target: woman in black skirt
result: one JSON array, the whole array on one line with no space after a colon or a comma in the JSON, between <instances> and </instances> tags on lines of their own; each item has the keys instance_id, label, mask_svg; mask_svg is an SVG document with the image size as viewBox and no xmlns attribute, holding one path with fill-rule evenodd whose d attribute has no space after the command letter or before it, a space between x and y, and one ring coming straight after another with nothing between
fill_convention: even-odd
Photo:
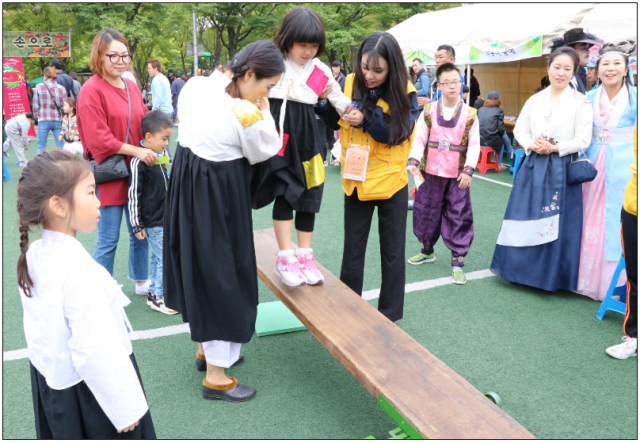
<instances>
[{"instance_id":1,"label":"woman in black skirt","mask_svg":"<svg viewBox=\"0 0 640 443\"><path fill-rule=\"evenodd\" d=\"M169 183L164 222L164 285L166 305L181 313L190 330L192 339L201 345L196 357L196 367L207 372L201 393L205 399L220 399L233 402L246 401L255 397L256 389L226 376L225 369L245 361L240 352L241 344L249 342L254 332L258 301L257 268L254 248L249 184L251 165L264 161L277 154L281 146L266 96L285 70L280 53L271 41L261 40L247 46L229 63L234 75L230 79L223 75L192 78L180 93L180 136Z\"/></svg>"}]
</instances>

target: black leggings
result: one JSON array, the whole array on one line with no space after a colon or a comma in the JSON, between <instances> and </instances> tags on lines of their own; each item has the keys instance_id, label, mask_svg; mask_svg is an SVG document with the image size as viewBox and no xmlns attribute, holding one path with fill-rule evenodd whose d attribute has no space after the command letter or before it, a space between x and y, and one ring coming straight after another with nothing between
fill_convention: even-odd
<instances>
[{"instance_id":1,"label":"black leggings","mask_svg":"<svg viewBox=\"0 0 640 443\"><path fill-rule=\"evenodd\" d=\"M282 196L278 196L275 200L273 207L273 219L275 220L284 221L293 220L293 209L289 202ZM304 232L313 232L315 217L315 213L303 212L298 212L297 210L295 217L295 226L296 230Z\"/></svg>"}]
</instances>

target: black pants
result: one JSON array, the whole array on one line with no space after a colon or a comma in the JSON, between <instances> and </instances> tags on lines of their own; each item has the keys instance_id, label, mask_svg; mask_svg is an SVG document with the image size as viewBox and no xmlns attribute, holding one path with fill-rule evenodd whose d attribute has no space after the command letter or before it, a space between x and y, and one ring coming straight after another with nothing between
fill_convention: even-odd
<instances>
[{"instance_id":1,"label":"black pants","mask_svg":"<svg viewBox=\"0 0 640 443\"><path fill-rule=\"evenodd\" d=\"M627 299L626 310L623 327L624 334L632 338L637 338L637 239L638 218L622 209L621 218L621 228L623 248L623 252L625 259L625 264L627 275Z\"/></svg>"},{"instance_id":2,"label":"black pants","mask_svg":"<svg viewBox=\"0 0 640 443\"><path fill-rule=\"evenodd\" d=\"M291 205L283 196L280 196L275 199L272 211L272 216L274 220L285 221L293 220L293 209ZM308 232L313 232L314 229L315 213L296 211L295 218L295 227L297 231Z\"/></svg>"},{"instance_id":3,"label":"black pants","mask_svg":"<svg viewBox=\"0 0 640 443\"><path fill-rule=\"evenodd\" d=\"M408 194L407 185L387 200L360 201L355 190L351 196L345 196L344 213L344 249L340 279L356 293L362 295L365 255L374 209L378 207L379 231L382 272L382 283L378 307L379 311L391 321L397 321L403 317L403 310L405 287L405 255Z\"/></svg>"}]
</instances>

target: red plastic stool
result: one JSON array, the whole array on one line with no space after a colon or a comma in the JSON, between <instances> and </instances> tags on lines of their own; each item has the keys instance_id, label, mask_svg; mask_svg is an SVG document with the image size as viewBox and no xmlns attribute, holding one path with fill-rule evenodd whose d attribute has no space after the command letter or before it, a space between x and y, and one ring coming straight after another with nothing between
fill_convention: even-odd
<instances>
[{"instance_id":1,"label":"red plastic stool","mask_svg":"<svg viewBox=\"0 0 640 443\"><path fill-rule=\"evenodd\" d=\"M487 147L481 147L481 151L479 161L477 165L480 174L486 174L486 171L490 169L495 169L499 175L500 172L499 169L499 164L497 161L491 160L491 154L496 152L491 148Z\"/></svg>"}]
</instances>

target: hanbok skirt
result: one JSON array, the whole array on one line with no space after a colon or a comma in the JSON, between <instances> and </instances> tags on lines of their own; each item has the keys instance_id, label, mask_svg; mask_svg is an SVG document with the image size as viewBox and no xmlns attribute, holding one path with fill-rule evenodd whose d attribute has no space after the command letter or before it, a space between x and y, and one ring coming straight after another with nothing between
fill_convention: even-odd
<instances>
[{"instance_id":1,"label":"hanbok skirt","mask_svg":"<svg viewBox=\"0 0 640 443\"><path fill-rule=\"evenodd\" d=\"M283 196L295 211L315 213L319 213L324 185L324 167L322 153L326 148L320 141L319 130L313 105L287 100L286 115L283 123L286 140L284 151L264 162L253 165L251 183L252 209L259 209L272 203L276 197ZM279 131L279 122L283 99L269 99L271 112ZM322 183L316 184L319 174L322 178Z\"/></svg>"},{"instance_id":2,"label":"hanbok skirt","mask_svg":"<svg viewBox=\"0 0 640 443\"><path fill-rule=\"evenodd\" d=\"M254 247L249 183L251 170L246 158L223 162L213 162L197 156L188 148L178 144L169 182L164 218L164 293L166 306L176 310L182 315L183 321L189 323L192 341L203 342L216 340L247 344L254 333L258 301L257 267Z\"/></svg>"},{"instance_id":3,"label":"hanbok skirt","mask_svg":"<svg viewBox=\"0 0 640 443\"><path fill-rule=\"evenodd\" d=\"M37 439L75 440L80 439L156 439L155 430L149 410L139 421L139 425L134 430L119 434L100 406L95 397L84 381L73 386L60 390L53 389L48 386L43 375L30 363L31 382L36 432ZM139 370L133 352L130 357L139 380L142 387Z\"/></svg>"},{"instance_id":4,"label":"hanbok skirt","mask_svg":"<svg viewBox=\"0 0 640 443\"><path fill-rule=\"evenodd\" d=\"M561 157L556 153L546 156L533 152L524 158L518 171L509 200L504 221L511 220L533 223L521 223L522 231L515 234L521 238L521 245L536 241L543 243L532 246L508 246L497 243L490 270L495 274L509 281L555 292L559 289L575 291L577 287L580 258L580 247L582 232L582 184L568 185L566 179L567 167L571 161L571 155ZM559 215L556 226L552 226L540 232L530 229L541 219L548 220L551 215ZM552 241L545 242L541 238L551 234L558 236ZM503 223L499 243L504 233L506 223Z\"/></svg>"}]
</instances>

